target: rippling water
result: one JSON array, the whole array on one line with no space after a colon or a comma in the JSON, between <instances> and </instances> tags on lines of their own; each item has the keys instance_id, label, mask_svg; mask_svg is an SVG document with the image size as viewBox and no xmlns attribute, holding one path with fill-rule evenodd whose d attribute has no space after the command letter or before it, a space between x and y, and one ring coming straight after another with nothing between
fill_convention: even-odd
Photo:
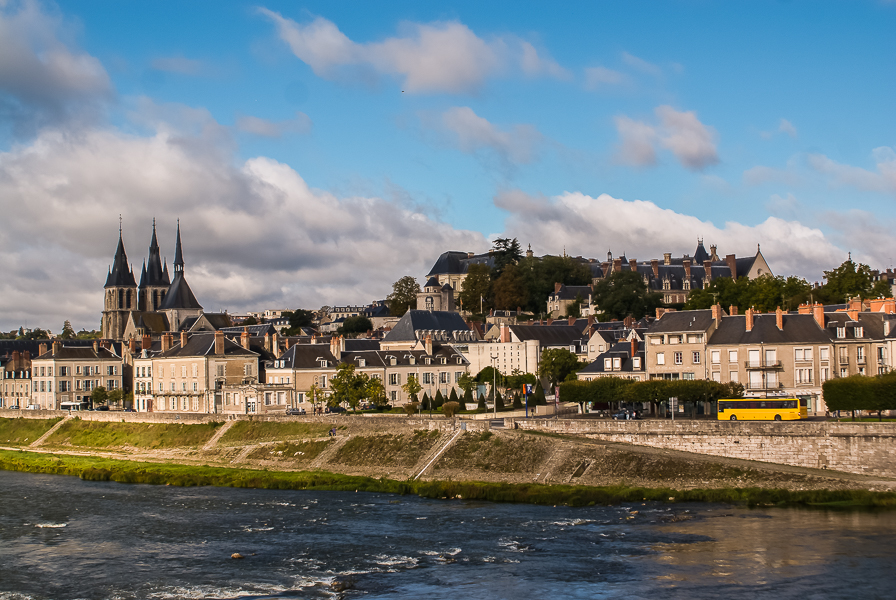
<instances>
[{"instance_id":1,"label":"rippling water","mask_svg":"<svg viewBox=\"0 0 896 600\"><path fill-rule=\"evenodd\" d=\"M0 599L263 598L518 599L587 598L896 598L896 512L842 512L784 509L752 510L721 505L662 505L650 503L611 507L568 508L432 500L379 494L142 486L89 482L67 477L0 472ZM342 592L333 589L334 580L350 587ZM235 551L246 557L232 560Z\"/></svg>"}]
</instances>

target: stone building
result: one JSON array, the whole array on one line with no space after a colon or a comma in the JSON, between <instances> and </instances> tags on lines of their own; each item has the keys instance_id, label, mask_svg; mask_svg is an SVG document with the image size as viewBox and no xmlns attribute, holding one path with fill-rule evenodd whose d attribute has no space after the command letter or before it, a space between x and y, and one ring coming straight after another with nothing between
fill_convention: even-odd
<instances>
[{"instance_id":1,"label":"stone building","mask_svg":"<svg viewBox=\"0 0 896 600\"><path fill-rule=\"evenodd\" d=\"M60 341L55 341L48 347L43 343L39 356L32 360L32 384L31 403L48 410L58 410L66 403L90 402L92 390L103 386L107 391L123 390L123 359L113 351L111 344L103 345L99 342L94 342L92 346L66 346Z\"/></svg>"}]
</instances>

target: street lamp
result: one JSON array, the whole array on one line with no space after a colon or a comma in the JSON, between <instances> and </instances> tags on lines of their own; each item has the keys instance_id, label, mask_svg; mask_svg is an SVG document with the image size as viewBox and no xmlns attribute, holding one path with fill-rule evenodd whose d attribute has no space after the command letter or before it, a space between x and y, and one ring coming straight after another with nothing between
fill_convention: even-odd
<instances>
[{"instance_id":1,"label":"street lamp","mask_svg":"<svg viewBox=\"0 0 896 600\"><path fill-rule=\"evenodd\" d=\"M498 354L492 356L490 352L490 357L492 362L493 370L493 389L492 387L493 395L493 406L495 418L497 417L497 401L496 378L496 362L499 356Z\"/></svg>"}]
</instances>

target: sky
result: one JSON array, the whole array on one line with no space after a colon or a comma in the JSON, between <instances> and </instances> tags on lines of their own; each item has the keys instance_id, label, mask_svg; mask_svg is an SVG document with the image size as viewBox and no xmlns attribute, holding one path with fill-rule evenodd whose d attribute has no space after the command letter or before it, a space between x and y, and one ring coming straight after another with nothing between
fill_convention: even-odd
<instances>
[{"instance_id":1,"label":"sky","mask_svg":"<svg viewBox=\"0 0 896 600\"><path fill-rule=\"evenodd\" d=\"M442 251L485 252L497 237L515 237L536 253L605 258L608 252L641 260L693 253L699 237L721 254L754 255L758 245L776 275L797 275L813 282L851 256L877 270L894 266L896 209L896 1L856 1L480 2L51 2L0 0L0 330L36 326L58 332L67 318L76 328L99 329L104 284L120 229L138 280L156 219L162 253L171 262L178 219L182 232L187 279L205 310L230 312L367 303L384 298L402 275L423 279Z\"/></svg>"}]
</instances>

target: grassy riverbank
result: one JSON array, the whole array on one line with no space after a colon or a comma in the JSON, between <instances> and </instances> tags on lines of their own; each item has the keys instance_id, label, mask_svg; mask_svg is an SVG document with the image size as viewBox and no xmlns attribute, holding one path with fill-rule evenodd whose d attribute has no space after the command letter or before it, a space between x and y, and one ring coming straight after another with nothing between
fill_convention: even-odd
<instances>
[{"instance_id":1,"label":"grassy riverbank","mask_svg":"<svg viewBox=\"0 0 896 600\"><path fill-rule=\"evenodd\" d=\"M34 453L22 451L0 451L0 469L36 473L76 476L84 480L183 486L208 486L271 489L357 491L418 495L426 498L476 500L554 505L580 506L644 501L683 502L716 502L742 504L750 506L820 506L862 508L896 508L896 493L855 490L820 490L798 491L752 488L696 489L678 491L666 488L631 487L622 485L598 487L582 486L442 481L402 481L343 475L319 471L288 472L128 461L102 458Z\"/></svg>"}]
</instances>

